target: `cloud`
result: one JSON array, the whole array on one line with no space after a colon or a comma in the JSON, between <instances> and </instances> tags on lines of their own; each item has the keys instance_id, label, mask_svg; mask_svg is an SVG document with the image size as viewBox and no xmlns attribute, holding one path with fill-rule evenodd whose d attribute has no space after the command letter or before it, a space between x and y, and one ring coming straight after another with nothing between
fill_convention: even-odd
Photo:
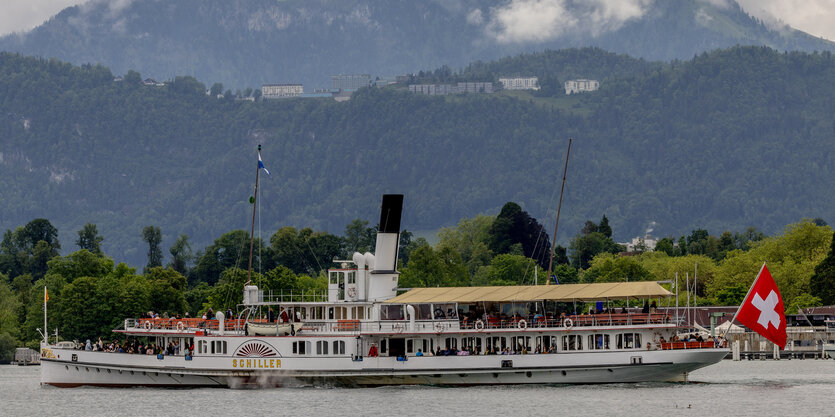
<instances>
[{"instance_id":1,"label":"cloud","mask_svg":"<svg viewBox=\"0 0 835 417\"><path fill-rule=\"evenodd\" d=\"M568 34L586 34L595 37L607 32L617 30L630 20L642 17L653 0L512 0L507 4L490 9L486 28L486 32L500 43L542 42L562 37Z\"/></svg>"},{"instance_id":2,"label":"cloud","mask_svg":"<svg viewBox=\"0 0 835 417\"><path fill-rule=\"evenodd\" d=\"M65 8L82 3L85 0L2 0L2 5L0 5L0 35L4 35L10 33L27 31L39 25Z\"/></svg>"},{"instance_id":3,"label":"cloud","mask_svg":"<svg viewBox=\"0 0 835 417\"><path fill-rule=\"evenodd\" d=\"M775 29L782 30L788 25L813 35L823 37L830 40L835 41L835 6L835 0L736 0L746 12L762 20L768 25Z\"/></svg>"}]
</instances>

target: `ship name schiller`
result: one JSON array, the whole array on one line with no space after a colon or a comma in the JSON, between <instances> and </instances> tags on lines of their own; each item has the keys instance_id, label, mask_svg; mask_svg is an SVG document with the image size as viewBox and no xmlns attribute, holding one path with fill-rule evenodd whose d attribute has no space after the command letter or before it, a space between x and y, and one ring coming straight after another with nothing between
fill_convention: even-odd
<instances>
[{"instance_id":1,"label":"ship name schiller","mask_svg":"<svg viewBox=\"0 0 835 417\"><path fill-rule=\"evenodd\" d=\"M265 369L274 368L281 368L281 359L232 359L232 367L235 368L239 367L242 368L258 368Z\"/></svg>"}]
</instances>

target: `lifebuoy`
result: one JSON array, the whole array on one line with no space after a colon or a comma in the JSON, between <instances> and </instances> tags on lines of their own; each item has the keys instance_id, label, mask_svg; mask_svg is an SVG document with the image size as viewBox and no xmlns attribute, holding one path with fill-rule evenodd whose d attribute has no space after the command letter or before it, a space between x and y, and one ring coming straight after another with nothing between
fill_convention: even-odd
<instances>
[{"instance_id":1,"label":"lifebuoy","mask_svg":"<svg viewBox=\"0 0 835 417\"><path fill-rule=\"evenodd\" d=\"M144 326L144 327L146 330L150 330L151 328L151 322L149 321L145 321Z\"/></svg>"},{"instance_id":2,"label":"lifebuoy","mask_svg":"<svg viewBox=\"0 0 835 417\"><path fill-rule=\"evenodd\" d=\"M520 320L517 325L518 328L521 329L526 329L527 327L527 322L524 320Z\"/></svg>"},{"instance_id":3,"label":"lifebuoy","mask_svg":"<svg viewBox=\"0 0 835 417\"><path fill-rule=\"evenodd\" d=\"M563 325L564 327L569 328L573 327L573 322L570 318L566 318L565 320L564 318Z\"/></svg>"},{"instance_id":4,"label":"lifebuoy","mask_svg":"<svg viewBox=\"0 0 835 417\"><path fill-rule=\"evenodd\" d=\"M177 330L180 331L184 331L185 327L183 322L179 322L177 325Z\"/></svg>"},{"instance_id":5,"label":"lifebuoy","mask_svg":"<svg viewBox=\"0 0 835 417\"><path fill-rule=\"evenodd\" d=\"M392 326L393 327L393 331L397 333L402 333L404 330L404 326L401 324L397 323Z\"/></svg>"},{"instance_id":6,"label":"lifebuoy","mask_svg":"<svg viewBox=\"0 0 835 417\"><path fill-rule=\"evenodd\" d=\"M475 330L479 331L483 331L484 329L484 323L483 321L479 319L474 323L474 326Z\"/></svg>"},{"instance_id":7,"label":"lifebuoy","mask_svg":"<svg viewBox=\"0 0 835 417\"><path fill-rule=\"evenodd\" d=\"M444 326L443 323L437 322L436 322L434 326L435 330L439 333L443 331L444 330Z\"/></svg>"}]
</instances>

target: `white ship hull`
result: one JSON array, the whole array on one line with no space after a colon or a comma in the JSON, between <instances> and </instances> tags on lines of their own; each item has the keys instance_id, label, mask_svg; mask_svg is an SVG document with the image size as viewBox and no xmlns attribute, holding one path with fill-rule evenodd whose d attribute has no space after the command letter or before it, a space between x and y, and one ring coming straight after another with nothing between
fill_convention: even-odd
<instances>
[{"instance_id":1,"label":"white ship hull","mask_svg":"<svg viewBox=\"0 0 835 417\"><path fill-rule=\"evenodd\" d=\"M155 356L118 354L55 349L54 353L62 358L43 359L41 371L42 384L61 387L90 386L126 387L130 386L185 387L215 386L221 387L325 385L367 386L422 384L429 385L570 384L589 384L657 381L684 381L692 371L719 361L728 353L724 349L704 349L657 351L600 352L555 354L502 355L437 357L433 356L411 357L405 362L393 357L366 358L362 361L353 361L351 357L320 358L249 358L249 367L232 369L227 366L235 358L195 358L189 362L182 357L170 357L160 360Z\"/></svg>"}]
</instances>

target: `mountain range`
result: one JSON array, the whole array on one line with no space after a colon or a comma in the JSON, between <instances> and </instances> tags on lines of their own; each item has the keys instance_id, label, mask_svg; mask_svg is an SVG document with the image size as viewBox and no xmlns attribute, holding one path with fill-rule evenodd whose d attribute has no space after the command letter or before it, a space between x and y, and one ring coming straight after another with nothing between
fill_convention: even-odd
<instances>
[{"instance_id":1,"label":"mountain range","mask_svg":"<svg viewBox=\"0 0 835 417\"><path fill-rule=\"evenodd\" d=\"M779 50L834 51L835 44L785 26L768 25L750 16L733 0L597 0L593 1L475 0L380 1L358 0L96 0L66 9L33 30L0 38L0 50L63 60L77 65L102 63L118 75L133 69L148 77L166 81L181 75L191 75L209 85L218 81L232 88L258 87L266 83L303 83L306 90L331 87L330 75L360 73L386 77L440 67L460 68L478 60L489 61L524 52L592 46L649 60L689 59L701 52L738 45L765 45Z\"/></svg>"},{"instance_id":2,"label":"mountain range","mask_svg":"<svg viewBox=\"0 0 835 417\"><path fill-rule=\"evenodd\" d=\"M110 69L99 65L76 66L56 60L0 53L0 230L13 229L41 216L58 226L64 251L73 250L77 232L87 221L99 225L104 251L118 260L141 266L146 255L140 232L145 225L161 226L165 246L185 232L198 250L230 230L247 228L252 215L249 203L256 170L256 145L263 144L263 161L272 174L261 179L259 216L265 239L281 226L311 227L340 234L353 218L375 220L381 193L405 193L403 226L410 230L435 230L481 213L496 214L506 201L515 201L549 230L553 222L568 137L574 138L558 239L564 244L588 221L607 216L619 242L641 234L651 225L657 235L681 235L702 227L716 234L754 226L771 234L804 217L835 219L835 177L831 160L835 160L835 58L832 53L781 52L765 47L734 47L668 63L654 63L593 48L539 52L468 66L464 72L430 71L426 77L492 77L512 70L557 80L585 73L601 77L599 91L569 96L557 91L429 96L411 94L404 84L358 90L347 103L323 98L247 101L206 96L206 85L191 77L178 77L163 85L144 85L136 73L116 82Z\"/></svg>"}]
</instances>

